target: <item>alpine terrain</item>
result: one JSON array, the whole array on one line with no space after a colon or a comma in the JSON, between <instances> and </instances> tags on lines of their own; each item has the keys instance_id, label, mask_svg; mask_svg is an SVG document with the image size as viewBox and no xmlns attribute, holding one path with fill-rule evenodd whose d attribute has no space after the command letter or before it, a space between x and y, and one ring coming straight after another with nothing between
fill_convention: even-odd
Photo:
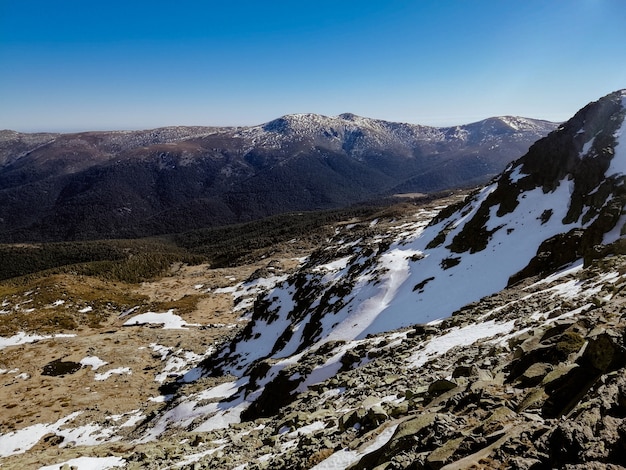
<instances>
[{"instance_id":1,"label":"alpine terrain","mask_svg":"<svg viewBox=\"0 0 626 470\"><path fill-rule=\"evenodd\" d=\"M176 127L142 131L110 132L89 132L74 134L22 134L10 131L0 131L0 242L57 241L140 237L242 222L284 212L335 208L401 193L420 193L484 183L525 152L532 143L555 128L556 123L516 117L492 118L472 124L447 128L438 128L382 121L346 114L335 117L304 114L285 116L260 126L233 128Z\"/></svg>"},{"instance_id":2,"label":"alpine terrain","mask_svg":"<svg viewBox=\"0 0 626 470\"><path fill-rule=\"evenodd\" d=\"M231 266L185 263L172 264L165 275L140 283L128 283L91 274L79 264L1 282L0 392L3 405L0 440L0 464L7 468L52 468L259 469L577 469L613 469L626 467L626 245L622 239L626 218L626 90L620 90L587 105L478 190L453 192L440 199L417 200L332 222L319 229L322 240L300 235L263 247ZM304 118L290 118L238 132L272 140ZM362 119L341 115L343 121Z\"/></svg>"}]
</instances>

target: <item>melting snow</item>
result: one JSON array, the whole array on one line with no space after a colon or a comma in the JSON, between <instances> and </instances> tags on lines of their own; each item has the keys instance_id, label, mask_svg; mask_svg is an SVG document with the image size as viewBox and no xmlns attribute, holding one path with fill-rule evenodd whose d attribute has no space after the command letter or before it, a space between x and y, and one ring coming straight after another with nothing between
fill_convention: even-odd
<instances>
[{"instance_id":1,"label":"melting snow","mask_svg":"<svg viewBox=\"0 0 626 470\"><path fill-rule=\"evenodd\" d=\"M377 450L387 443L391 438L396 430L397 425L393 425L382 431L368 446L361 450L350 451L350 450L343 449L333 454L329 457L312 468L311 470L342 470L357 462L365 455Z\"/></svg>"},{"instance_id":2,"label":"melting snow","mask_svg":"<svg viewBox=\"0 0 626 470\"><path fill-rule=\"evenodd\" d=\"M197 324L190 324L183 320L180 316L173 314L173 310L169 310L169 311L162 313L149 312L144 314L137 315L128 320L124 324L124 326L129 326L149 324L162 324L164 329L183 329L187 326L201 326Z\"/></svg>"},{"instance_id":3,"label":"melting snow","mask_svg":"<svg viewBox=\"0 0 626 470\"><path fill-rule=\"evenodd\" d=\"M420 367L430 360L447 352L451 349L457 346L466 346L474 343L479 340L497 335L509 333L514 328L515 320L502 323L497 323L494 319L486 322L470 325L460 328L456 328L441 336L434 338L426 343L424 348L414 353L409 360L411 367L415 368Z\"/></svg>"},{"instance_id":4,"label":"melting snow","mask_svg":"<svg viewBox=\"0 0 626 470\"><path fill-rule=\"evenodd\" d=\"M75 412L51 424L37 424L15 431L10 432L0 436L0 457L4 457L25 452L35 445L43 436L49 433L55 433L60 434L59 430L62 426L76 418L82 412Z\"/></svg>"},{"instance_id":5,"label":"melting snow","mask_svg":"<svg viewBox=\"0 0 626 470\"><path fill-rule=\"evenodd\" d=\"M126 367L122 367L118 368L112 369L104 373L98 374L95 375L94 379L97 381L102 381L106 380L115 374L132 374L132 372L130 368Z\"/></svg>"},{"instance_id":6,"label":"melting snow","mask_svg":"<svg viewBox=\"0 0 626 470\"><path fill-rule=\"evenodd\" d=\"M6 348L6 347L19 345L24 344L31 343L42 340L60 338L68 338L75 337L75 334L61 334L41 336L42 335L29 335L23 332L21 332L9 337L0 337L0 349Z\"/></svg>"},{"instance_id":7,"label":"melting snow","mask_svg":"<svg viewBox=\"0 0 626 470\"><path fill-rule=\"evenodd\" d=\"M91 366L93 371L94 370L98 370L97 369L109 363L107 362L102 360L96 356L88 356L82 359L81 358L80 364L86 367Z\"/></svg>"},{"instance_id":8,"label":"melting snow","mask_svg":"<svg viewBox=\"0 0 626 470\"><path fill-rule=\"evenodd\" d=\"M620 128L615 132L616 144L614 149L615 153L611 161L609 168L605 173L608 177L617 174L626 175L626 118L625 118ZM622 98L622 107L626 110L626 96Z\"/></svg>"},{"instance_id":9,"label":"melting snow","mask_svg":"<svg viewBox=\"0 0 626 470\"><path fill-rule=\"evenodd\" d=\"M117 457L80 457L63 462L39 468L39 470L58 470L66 465L71 468L75 468L78 470L107 470L112 468L125 466L126 462L124 459Z\"/></svg>"}]
</instances>

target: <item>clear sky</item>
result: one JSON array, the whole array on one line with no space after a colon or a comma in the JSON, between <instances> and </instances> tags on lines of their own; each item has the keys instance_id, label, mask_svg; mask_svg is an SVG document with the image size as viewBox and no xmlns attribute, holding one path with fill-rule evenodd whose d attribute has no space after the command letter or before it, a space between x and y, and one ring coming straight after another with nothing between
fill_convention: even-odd
<instances>
[{"instance_id":1,"label":"clear sky","mask_svg":"<svg viewBox=\"0 0 626 470\"><path fill-rule=\"evenodd\" d=\"M496 115L516 115L563 121L584 105L612 91L626 87L626 0L268 0L264 1L160 0L0 0L0 128L24 131L61 131L150 128L169 125L257 125L285 114L310 112L331 115L349 112L375 118L438 126L468 123Z\"/></svg>"}]
</instances>

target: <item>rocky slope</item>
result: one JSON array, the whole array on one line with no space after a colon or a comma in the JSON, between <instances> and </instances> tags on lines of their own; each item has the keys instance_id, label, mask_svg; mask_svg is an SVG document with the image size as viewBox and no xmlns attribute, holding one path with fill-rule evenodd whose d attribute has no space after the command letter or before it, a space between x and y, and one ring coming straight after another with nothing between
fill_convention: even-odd
<instances>
[{"instance_id":1,"label":"rocky slope","mask_svg":"<svg viewBox=\"0 0 626 470\"><path fill-rule=\"evenodd\" d=\"M507 163L523 154L532 143L555 128L555 123L522 118L502 117L451 128L434 128L369 119L348 114L332 117L309 114L285 116L260 126L245 128L180 127L128 132L89 132L77 134L21 134L5 130L0 133L0 241L13 242L134 237L175 232L253 219L281 212L332 208L402 192L422 192L481 183L501 171Z\"/></svg>"},{"instance_id":2,"label":"rocky slope","mask_svg":"<svg viewBox=\"0 0 626 470\"><path fill-rule=\"evenodd\" d=\"M472 193L394 213L334 225L333 237L313 252L288 251L298 240L284 244L284 257L246 268L243 282L212 278L204 267L177 281L187 294L199 289L207 302L221 300L222 319L235 325L207 338L202 331L214 322L212 303L186 310L184 297L171 298L172 303L113 306L105 331L76 330L76 339L56 337L20 349L21 335L6 339L5 358L34 357L51 341L62 342L65 351L27 373L12 365L3 365L4 390L40 403L31 395L45 382L71 383L77 400L61 400L45 418L21 410L17 399L6 400L11 418L0 438L1 463L9 468L76 465L80 468L141 468L310 469L621 468L625 465L626 323L624 319L624 288L626 284L626 248L623 238L626 167L626 91L618 91L588 105L552 134L541 140L488 185ZM4 316L18 309L72 308L80 312L93 305L74 300L37 302L40 290L15 290L2 301ZM134 397L125 409L120 400L108 403L95 383L102 407L94 405L91 390L81 389L93 375L95 381L112 380L112 396L131 389ZM140 326L157 322L176 329L168 338L164 330ZM115 356L104 337L109 336L127 353ZM59 366L55 359L70 363L51 380L45 373ZM172 291L153 285L154 301ZM124 334L128 328L140 328L140 336ZM91 341L80 342L84 333L91 333ZM51 329L48 335L70 331Z\"/></svg>"}]
</instances>

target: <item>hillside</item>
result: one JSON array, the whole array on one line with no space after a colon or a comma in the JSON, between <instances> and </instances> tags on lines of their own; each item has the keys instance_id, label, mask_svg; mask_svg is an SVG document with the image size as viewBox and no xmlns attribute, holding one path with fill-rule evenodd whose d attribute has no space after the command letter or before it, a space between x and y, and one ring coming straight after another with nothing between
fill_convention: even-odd
<instances>
[{"instance_id":1,"label":"hillside","mask_svg":"<svg viewBox=\"0 0 626 470\"><path fill-rule=\"evenodd\" d=\"M280 213L338 208L399 193L430 192L461 186L467 187L484 182L526 151L532 143L555 128L556 123L512 117L493 118L472 124L448 128L436 128L369 119L349 114L333 117L308 114L286 116L259 126L239 128L176 127L142 131L110 132L88 132L76 134L24 134L8 131L0 132L0 242L66 241L111 238L134 238L244 222Z\"/></svg>"},{"instance_id":2,"label":"hillside","mask_svg":"<svg viewBox=\"0 0 626 470\"><path fill-rule=\"evenodd\" d=\"M320 239L300 234L263 247L231 266L173 264L168 273L139 284L79 273L75 268L7 280L0 284L4 325L0 346L3 413L0 456L6 468L56 468L64 464L105 468L344 469L621 468L625 465L626 325L623 314L626 279L626 247L623 240L626 198L626 89L587 105L484 186L470 192L379 209L319 225Z\"/></svg>"}]
</instances>

